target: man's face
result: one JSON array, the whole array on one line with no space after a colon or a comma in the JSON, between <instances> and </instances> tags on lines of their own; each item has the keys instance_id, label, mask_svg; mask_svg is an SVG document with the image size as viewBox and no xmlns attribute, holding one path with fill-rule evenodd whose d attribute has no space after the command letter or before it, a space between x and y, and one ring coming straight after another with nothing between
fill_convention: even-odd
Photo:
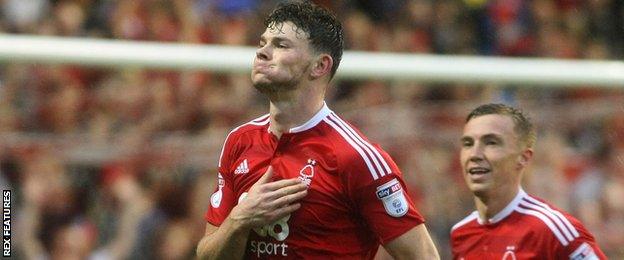
<instances>
[{"instance_id":1,"label":"man's face","mask_svg":"<svg viewBox=\"0 0 624 260\"><path fill-rule=\"evenodd\" d=\"M251 75L253 85L259 90L264 93L272 93L280 91L294 89L301 81L306 79L309 74L313 56L310 47L308 36L305 32L298 30L296 26L290 22L275 24L271 24L260 37L260 42L255 57Z\"/></svg>"},{"instance_id":2,"label":"man's face","mask_svg":"<svg viewBox=\"0 0 624 260\"><path fill-rule=\"evenodd\" d=\"M469 189L477 196L482 196L502 194L507 191L511 191L520 184L520 176L523 166L520 162L522 158L523 151L514 128L514 123L510 116L492 114L479 116L468 121L464 127L463 134L461 141L461 150L460 157L463 175Z\"/></svg>"}]
</instances>

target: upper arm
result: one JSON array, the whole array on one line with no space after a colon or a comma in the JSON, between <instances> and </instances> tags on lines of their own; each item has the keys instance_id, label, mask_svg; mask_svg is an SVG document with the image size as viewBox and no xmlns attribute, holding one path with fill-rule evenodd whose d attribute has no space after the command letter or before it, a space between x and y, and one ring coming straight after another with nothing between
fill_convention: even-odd
<instances>
[{"instance_id":1,"label":"upper arm","mask_svg":"<svg viewBox=\"0 0 624 260\"><path fill-rule=\"evenodd\" d=\"M561 252L560 256L567 259L608 259L597 244L592 234L575 218L569 217L568 219L574 226L577 231L579 236L573 240L569 242L568 246L563 246Z\"/></svg>"},{"instance_id":2,"label":"upper arm","mask_svg":"<svg viewBox=\"0 0 624 260\"><path fill-rule=\"evenodd\" d=\"M394 259L439 259L439 255L429 234L424 224L420 224L398 237L383 245L390 255L392 255Z\"/></svg>"},{"instance_id":3,"label":"upper arm","mask_svg":"<svg viewBox=\"0 0 624 260\"><path fill-rule=\"evenodd\" d=\"M344 162L345 181L348 195L353 202L358 213L366 222L374 234L380 239L382 243L386 243L410 230L414 227L424 222L424 218L420 215L411 198L398 168L391 158L383 150L376 146L372 146L376 151L380 155L376 158L380 167L376 168L373 162L373 169L386 169L383 164L387 164L389 169L384 176L378 175L373 175L365 162L359 154L351 152L350 156L344 156L340 159Z\"/></svg>"},{"instance_id":4,"label":"upper arm","mask_svg":"<svg viewBox=\"0 0 624 260\"><path fill-rule=\"evenodd\" d=\"M234 183L231 175L230 166L237 137L236 133L231 132L226 138L219 160L219 164L217 176L217 184L213 193L211 194L209 206L204 216L206 221L215 225L219 225L223 222L237 202L235 189L234 188Z\"/></svg>"}]
</instances>

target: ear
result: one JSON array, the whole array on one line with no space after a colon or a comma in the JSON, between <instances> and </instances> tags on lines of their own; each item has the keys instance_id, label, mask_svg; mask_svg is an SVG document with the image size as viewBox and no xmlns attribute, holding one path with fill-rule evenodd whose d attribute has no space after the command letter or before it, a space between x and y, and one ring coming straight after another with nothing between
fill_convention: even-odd
<instances>
[{"instance_id":1,"label":"ear","mask_svg":"<svg viewBox=\"0 0 624 260\"><path fill-rule=\"evenodd\" d=\"M328 54L320 54L312 65L311 72L310 76L314 79L320 78L331 74L331 70L333 66L333 61L332 57Z\"/></svg>"},{"instance_id":2,"label":"ear","mask_svg":"<svg viewBox=\"0 0 624 260\"><path fill-rule=\"evenodd\" d=\"M518 158L518 166L521 170L522 169L526 168L528 164L532 158L533 154L533 150L531 148L527 148L522 151Z\"/></svg>"}]
</instances>

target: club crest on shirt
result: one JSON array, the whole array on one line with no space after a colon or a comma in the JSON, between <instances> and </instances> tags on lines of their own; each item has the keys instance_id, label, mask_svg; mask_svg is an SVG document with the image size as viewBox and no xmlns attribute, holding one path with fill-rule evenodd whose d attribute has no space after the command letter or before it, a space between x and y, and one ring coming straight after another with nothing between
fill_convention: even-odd
<instances>
[{"instance_id":1,"label":"club crest on shirt","mask_svg":"<svg viewBox=\"0 0 624 260\"><path fill-rule=\"evenodd\" d=\"M300 170L300 174L299 179L303 181L307 186L310 186L312 179L314 175L314 166L316 165L316 161L313 159L308 159L306 165Z\"/></svg>"},{"instance_id":2,"label":"club crest on shirt","mask_svg":"<svg viewBox=\"0 0 624 260\"><path fill-rule=\"evenodd\" d=\"M401 185L396 178L382 185L377 187L376 192L377 198L381 200L387 213L391 216L396 217L400 217L406 214L409 208L409 206Z\"/></svg>"},{"instance_id":3,"label":"club crest on shirt","mask_svg":"<svg viewBox=\"0 0 624 260\"><path fill-rule=\"evenodd\" d=\"M506 248L506 252L504 254L502 258L502 260L516 260L515 252L514 252L516 248L515 246L507 246Z\"/></svg>"},{"instance_id":4,"label":"club crest on shirt","mask_svg":"<svg viewBox=\"0 0 624 260\"><path fill-rule=\"evenodd\" d=\"M218 173L218 190L211 195L210 202L212 207L214 208L218 208L220 205L222 198L222 194L223 196L222 190L225 185L225 182L221 174L222 173Z\"/></svg>"}]
</instances>

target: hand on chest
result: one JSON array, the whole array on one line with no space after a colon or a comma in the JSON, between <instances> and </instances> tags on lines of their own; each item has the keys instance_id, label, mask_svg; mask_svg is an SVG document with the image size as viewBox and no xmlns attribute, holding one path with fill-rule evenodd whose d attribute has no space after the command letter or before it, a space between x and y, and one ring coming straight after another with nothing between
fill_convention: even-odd
<instances>
[{"instance_id":1,"label":"hand on chest","mask_svg":"<svg viewBox=\"0 0 624 260\"><path fill-rule=\"evenodd\" d=\"M273 180L298 178L308 186L311 190L316 190L323 185L332 185L325 182L331 181L335 177L327 175L336 175L335 167L328 166L327 159L318 153L307 151L290 152L286 153L270 153L252 150L242 154L235 160L233 172L234 180L236 191L241 193L246 191L264 174L270 165L273 167L274 173Z\"/></svg>"}]
</instances>

